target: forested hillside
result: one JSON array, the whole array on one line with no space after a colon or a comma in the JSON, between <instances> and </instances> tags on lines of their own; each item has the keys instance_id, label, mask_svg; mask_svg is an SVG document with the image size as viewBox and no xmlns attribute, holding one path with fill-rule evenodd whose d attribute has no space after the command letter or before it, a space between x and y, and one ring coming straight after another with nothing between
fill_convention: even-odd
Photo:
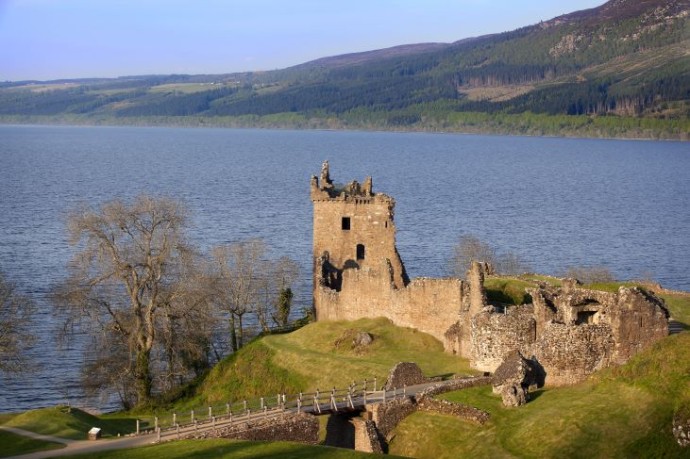
<instances>
[{"instance_id":1,"label":"forested hillside","mask_svg":"<svg viewBox=\"0 0 690 459\"><path fill-rule=\"evenodd\" d=\"M325 58L277 71L219 75L132 76L115 79L38 82L8 82L0 85L0 120L7 122L57 122L131 124L191 124L195 125L414 129L505 132L536 134L687 138L690 127L690 0L613 0L600 7L570 14L518 30L445 44L440 43L408 45L382 50Z\"/></svg>"}]
</instances>

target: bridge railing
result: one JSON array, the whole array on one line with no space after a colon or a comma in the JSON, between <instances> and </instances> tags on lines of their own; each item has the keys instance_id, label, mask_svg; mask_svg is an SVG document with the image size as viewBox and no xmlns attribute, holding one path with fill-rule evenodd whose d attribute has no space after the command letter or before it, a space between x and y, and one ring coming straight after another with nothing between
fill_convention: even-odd
<instances>
[{"instance_id":1,"label":"bridge railing","mask_svg":"<svg viewBox=\"0 0 690 459\"><path fill-rule=\"evenodd\" d=\"M243 422L249 419L274 416L286 411L319 413L358 408L367 403L385 400L387 396L385 391L379 390L377 377L359 382L354 382L346 388L335 388L295 394L278 394L232 402L211 404L198 408L143 417L137 419L136 435L156 433L193 428L204 428L218 423ZM387 391L390 399L391 391Z\"/></svg>"}]
</instances>

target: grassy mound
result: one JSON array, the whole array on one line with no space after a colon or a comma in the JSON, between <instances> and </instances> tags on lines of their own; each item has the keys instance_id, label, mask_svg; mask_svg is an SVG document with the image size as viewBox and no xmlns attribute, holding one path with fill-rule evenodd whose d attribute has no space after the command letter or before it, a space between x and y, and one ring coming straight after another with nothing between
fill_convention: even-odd
<instances>
[{"instance_id":1,"label":"grassy mound","mask_svg":"<svg viewBox=\"0 0 690 459\"><path fill-rule=\"evenodd\" d=\"M55 407L28 411L15 416L6 421L4 425L18 428L37 433L68 439L84 440L89 430L93 427L101 428L103 437L109 437L116 436L120 433L133 432L136 428L136 421L132 419L121 419L113 417L107 419L97 417L78 409L64 406Z\"/></svg>"},{"instance_id":2,"label":"grassy mound","mask_svg":"<svg viewBox=\"0 0 690 459\"><path fill-rule=\"evenodd\" d=\"M445 353L441 343L429 335L412 329L396 327L388 319L374 319L363 319L352 322L338 321L312 323L292 333L266 336L255 341L216 366L199 386L195 395L178 406L187 406L194 403L211 403L281 393L292 394L313 391L318 388L322 390L347 387L353 380L359 383L366 379L371 380L376 377L380 386L392 367L400 361L412 361L418 363L426 375L431 376L455 373L471 373L468 361ZM369 346L352 346L352 336L360 331L368 332L375 338Z\"/></svg>"},{"instance_id":3,"label":"grassy mound","mask_svg":"<svg viewBox=\"0 0 690 459\"><path fill-rule=\"evenodd\" d=\"M573 387L544 389L534 394L534 399L524 406L516 409L503 408L500 397L493 394L490 387L482 387L446 394L445 398L479 407L491 413L491 421L484 427L447 416L416 412L399 425L390 449L391 453L419 457L569 457L690 457L690 450L680 448L672 437L671 422L674 411L690 400L690 333L682 333L664 339L623 366L609 369L596 375L586 382Z\"/></svg>"}]
</instances>

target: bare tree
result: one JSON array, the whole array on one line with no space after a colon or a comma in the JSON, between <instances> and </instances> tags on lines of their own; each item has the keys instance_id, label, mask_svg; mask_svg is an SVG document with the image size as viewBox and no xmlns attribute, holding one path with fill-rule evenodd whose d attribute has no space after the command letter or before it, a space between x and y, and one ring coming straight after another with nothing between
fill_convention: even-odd
<instances>
[{"instance_id":1,"label":"bare tree","mask_svg":"<svg viewBox=\"0 0 690 459\"><path fill-rule=\"evenodd\" d=\"M492 247L475 236L471 235L464 235L459 238L458 242L453 248L453 254L450 261L450 269L453 276L462 278L470 268L472 261L485 262L489 264L494 271L502 274L513 275L521 274L530 271L530 266L521 260L519 256L512 252L499 253Z\"/></svg>"},{"instance_id":2,"label":"bare tree","mask_svg":"<svg viewBox=\"0 0 690 459\"><path fill-rule=\"evenodd\" d=\"M0 271L0 375L12 375L23 372L29 364L26 358L26 351L31 347L35 339L31 332L31 319L35 311L34 303L28 298L16 292L16 288L14 284L6 280L4 274Z\"/></svg>"},{"instance_id":3,"label":"bare tree","mask_svg":"<svg viewBox=\"0 0 690 459\"><path fill-rule=\"evenodd\" d=\"M471 235L464 235L459 238L458 242L453 248L453 254L450 263L450 268L453 276L463 278L471 265L472 261L486 262L493 266L496 264L496 252L491 246L483 242L475 236Z\"/></svg>"},{"instance_id":4,"label":"bare tree","mask_svg":"<svg viewBox=\"0 0 690 459\"><path fill-rule=\"evenodd\" d=\"M265 278L261 286L262 295L260 300L255 309L258 321L263 331L269 331L271 325L276 326L283 326L287 325L291 307L293 294L291 288L292 285L299 275L299 266L295 261L284 255L278 259L265 262Z\"/></svg>"},{"instance_id":5,"label":"bare tree","mask_svg":"<svg viewBox=\"0 0 690 459\"><path fill-rule=\"evenodd\" d=\"M272 325L285 325L289 314L292 295L290 288L298 275L299 269L296 262L287 257L282 257L277 260L266 259L267 247L262 239L250 239L215 248L212 252L219 282L216 288L219 309L228 314L230 341L233 353L244 345L246 329L245 317L249 315L253 316L263 331L269 331ZM281 307L283 312L279 312Z\"/></svg>"},{"instance_id":6,"label":"bare tree","mask_svg":"<svg viewBox=\"0 0 690 459\"><path fill-rule=\"evenodd\" d=\"M134 384L135 404L145 404L151 399L154 377L153 353L156 346L161 346L161 355L173 352L170 342L181 343L179 325L197 321L195 315L206 316L206 303L209 298L209 291L199 291L198 255L185 239L186 212L179 202L171 199L140 196L129 205L118 200L106 203L98 209L86 207L69 215L68 226L72 244L80 247L69 266L69 275L65 282L57 288L54 296L56 305L66 316L65 330L70 331L75 323L91 334L95 346L102 351L93 356L95 362L105 363L104 355L116 354L125 360L113 368L113 361L108 361L110 371L120 375L129 375ZM163 346L166 333L168 342Z\"/></svg>"},{"instance_id":7,"label":"bare tree","mask_svg":"<svg viewBox=\"0 0 690 459\"><path fill-rule=\"evenodd\" d=\"M266 281L264 257L266 250L266 246L262 239L253 239L233 243L229 245L213 248L213 256L220 282L216 291L219 300L218 305L220 309L228 313L230 340L231 347L234 353L244 345L244 316L253 311L260 297Z\"/></svg>"}]
</instances>

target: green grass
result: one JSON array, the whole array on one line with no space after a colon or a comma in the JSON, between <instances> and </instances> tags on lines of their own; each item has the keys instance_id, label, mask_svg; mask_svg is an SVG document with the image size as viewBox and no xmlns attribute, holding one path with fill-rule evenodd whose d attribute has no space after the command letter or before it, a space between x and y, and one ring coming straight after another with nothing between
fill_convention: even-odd
<instances>
[{"instance_id":1,"label":"green grass","mask_svg":"<svg viewBox=\"0 0 690 459\"><path fill-rule=\"evenodd\" d=\"M41 451L63 448L63 444L33 439L2 430L0 430L0 457L7 457Z\"/></svg>"},{"instance_id":2,"label":"green grass","mask_svg":"<svg viewBox=\"0 0 690 459\"><path fill-rule=\"evenodd\" d=\"M197 395L191 399L195 402L218 402L281 393L295 394L300 391L328 390L333 387L345 388L354 380L358 382L376 377L380 385L394 365L401 361L412 361L418 363L427 377L455 373L472 373L467 360L445 353L442 344L430 335L408 328L395 327L388 319L374 319L361 319L353 322L339 321L312 323L292 333L266 336L253 342L216 366L197 390ZM374 341L370 346L360 349L352 349L347 338L340 346L335 345L339 338L348 337L353 330L368 332L374 336Z\"/></svg>"},{"instance_id":3,"label":"green grass","mask_svg":"<svg viewBox=\"0 0 690 459\"><path fill-rule=\"evenodd\" d=\"M516 305L531 303L532 301L531 296L525 292L525 288L532 288L537 286L534 282L512 278L491 276L486 278L484 284L489 302L495 302Z\"/></svg>"},{"instance_id":4,"label":"green grass","mask_svg":"<svg viewBox=\"0 0 690 459\"><path fill-rule=\"evenodd\" d=\"M62 438L80 440L86 439L87 432L93 427L98 427L102 429L102 434L104 438L117 436L118 432L122 434L135 431L136 420L114 416L110 418L104 417L100 418L74 408L70 409L64 406L31 410L15 416L8 420L4 425L46 435L50 435Z\"/></svg>"},{"instance_id":5,"label":"green grass","mask_svg":"<svg viewBox=\"0 0 690 459\"><path fill-rule=\"evenodd\" d=\"M680 448L671 435L671 421L674 411L690 401L690 334L683 333L666 338L648 350L636 356L623 366L608 369L597 374L585 382L572 387L550 388L536 392L532 401L520 408L504 408L499 395L493 395L490 387L484 386L446 394L442 398L472 405L489 412L492 419L483 426L446 416L428 413L416 413L403 421L396 430L390 449L391 453L422 457L690 457L690 450Z\"/></svg>"},{"instance_id":6,"label":"green grass","mask_svg":"<svg viewBox=\"0 0 690 459\"><path fill-rule=\"evenodd\" d=\"M684 324L686 330L690 328L690 294L680 294L665 293L658 295L663 298L672 318Z\"/></svg>"},{"instance_id":7,"label":"green grass","mask_svg":"<svg viewBox=\"0 0 690 459\"><path fill-rule=\"evenodd\" d=\"M384 456L357 452L350 450L283 442L251 442L220 439L209 439L205 440L186 440L172 442L132 449L110 451L65 457L81 458L86 457L93 459L145 459L161 457L168 459L175 459L188 458L192 459L211 458L231 458L235 459L276 458L296 459L303 458L343 459L356 458L379 457Z\"/></svg>"}]
</instances>

